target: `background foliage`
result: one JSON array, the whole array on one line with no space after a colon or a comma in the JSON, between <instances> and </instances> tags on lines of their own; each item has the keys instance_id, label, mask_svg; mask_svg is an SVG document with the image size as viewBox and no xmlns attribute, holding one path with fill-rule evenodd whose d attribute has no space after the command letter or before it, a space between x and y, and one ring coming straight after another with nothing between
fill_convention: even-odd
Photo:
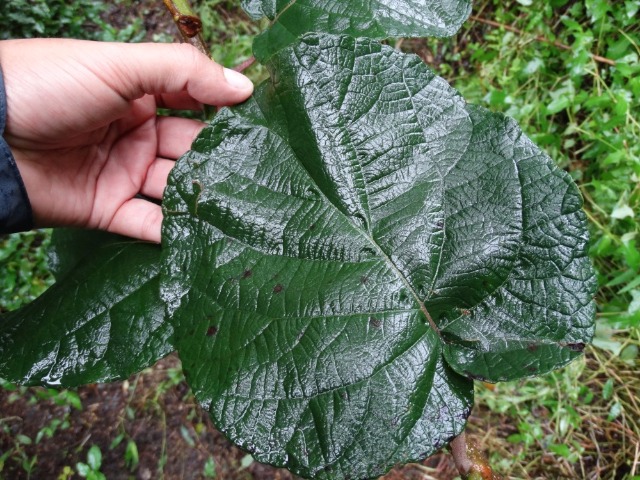
<instances>
[{"instance_id":1,"label":"background foliage","mask_svg":"<svg viewBox=\"0 0 640 480\"><path fill-rule=\"evenodd\" d=\"M640 478L640 381L637 377L640 340L640 141L640 23L640 0L569 0L486 0L475 2L472 17L455 37L444 40L400 40L395 47L416 53L464 94L467 100L513 116L528 134L577 180L584 197L592 235L591 255L599 274L597 337L585 358L544 377L488 387L478 383L475 409L469 429L490 454L496 470L513 478ZM112 465L136 478L149 469L166 478L182 478L168 466L167 439L172 439L176 453L194 449L193 478L288 478L285 473L268 471L206 432L206 416L201 415L186 391L175 359L153 371L147 371L112 389L61 392L2 385L0 399L0 478L70 478L75 473L95 476ZM172 40L174 27L152 15L157 2L117 0L110 2L83 0L71 3L54 0L11 0L0 5L0 36L7 37L60 36L106 40ZM44 252L49 239L46 230L0 238L0 309L13 309L39 295L51 282ZM197 2L215 58L228 67L247 58L257 27L238 11L239 1L203 0ZM95 433L86 440L76 422L88 421L90 411L104 395L123 400L103 415L115 412L121 420L109 439ZM449 461L439 457L391 474L387 478L455 478ZM27 430L29 412L39 412L41 422ZM159 430L155 437L140 435L141 425ZM255 67L247 73L256 81L265 74ZM177 398L184 409L176 414ZM53 454L66 455L54 463ZM596 54L610 61L595 60Z\"/></svg>"},{"instance_id":2,"label":"background foliage","mask_svg":"<svg viewBox=\"0 0 640 480\"><path fill-rule=\"evenodd\" d=\"M112 25L104 18L109 6L109 2L94 0L78 0L70 3L64 0L10 0L3 3L0 7L0 39L19 38L52 37L77 38L91 40L114 41L140 41L146 35L142 28L141 18L131 18L131 23L124 28Z\"/></svg>"}]
</instances>

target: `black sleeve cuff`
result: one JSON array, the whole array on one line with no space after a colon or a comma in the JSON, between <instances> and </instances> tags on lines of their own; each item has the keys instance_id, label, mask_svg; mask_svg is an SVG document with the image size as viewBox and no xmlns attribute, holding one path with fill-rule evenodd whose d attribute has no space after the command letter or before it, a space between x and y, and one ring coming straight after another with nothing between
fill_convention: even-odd
<instances>
[{"instance_id":1,"label":"black sleeve cuff","mask_svg":"<svg viewBox=\"0 0 640 480\"><path fill-rule=\"evenodd\" d=\"M6 121L6 98L2 72L0 68L0 234L29 230L33 227L33 219L31 207L24 184L9 147L3 137Z\"/></svg>"}]
</instances>

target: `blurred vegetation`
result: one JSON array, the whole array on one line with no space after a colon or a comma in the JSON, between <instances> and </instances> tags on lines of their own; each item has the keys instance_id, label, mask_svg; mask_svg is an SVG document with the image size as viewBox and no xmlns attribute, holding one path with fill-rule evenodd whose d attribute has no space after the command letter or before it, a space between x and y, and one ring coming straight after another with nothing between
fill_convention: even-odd
<instances>
[{"instance_id":1,"label":"blurred vegetation","mask_svg":"<svg viewBox=\"0 0 640 480\"><path fill-rule=\"evenodd\" d=\"M39 38L54 37L109 41L139 41L145 36L140 19L132 18L131 23L123 28L113 26L103 18L111 3L99 0L75 0L71 2L64 0L7 0L0 5L0 39L21 38Z\"/></svg>"},{"instance_id":2,"label":"blurred vegetation","mask_svg":"<svg viewBox=\"0 0 640 480\"><path fill-rule=\"evenodd\" d=\"M542 377L492 386L478 384L476 406L468 429L490 456L495 469L510 478L640 479L640 379L637 372L640 337L640 0L481 0L475 2L472 17L454 38L442 40L405 39L391 42L396 48L416 53L457 88L467 100L514 117L534 141L574 177L583 194L592 238L590 254L599 274L597 337L583 358L564 369ZM0 36L8 37L59 36L104 40L138 41L144 38L170 42L173 34L170 29L149 31L144 19L153 8L153 2L112 1L11 0L0 5ZM47 232L40 231L0 238L0 309L14 309L41 293L52 281L46 265ZM260 28L241 13L238 0L200 0L194 4L202 19L214 59L227 66L237 65L251 55L251 40ZM0 479L4 465L11 461L23 472L37 471L37 461L27 452L31 439L0 417L0 426L12 435L13 447L0 455ZM225 479L253 478L250 456L229 464L214 451L202 468L204 478L212 478L223 470ZM163 412L164 395L183 384L178 366L168 377L158 381L152 403L133 401L134 387L126 409L128 421L145 414L132 408L153 405L152 412ZM84 450L66 470L69 479L75 473L98 474L110 445ZM441 462L435 467L426 463L404 469L388 478L451 478L451 465ZM138 447L123 422L118 442L125 468L133 472L138 461ZM55 397L55 393L3 385L5 393L38 403ZM191 409L181 435L193 442L202 434L202 417ZM42 442L68 426L63 414L56 424L43 425ZM264 68L255 65L246 72L256 81L265 77ZM130 18L112 22L114 10L131 13ZM72 396L58 401L74 403L74 409L83 407Z\"/></svg>"},{"instance_id":3,"label":"blurred vegetation","mask_svg":"<svg viewBox=\"0 0 640 480\"><path fill-rule=\"evenodd\" d=\"M0 312L17 309L22 305L32 301L53 283L53 276L49 270L46 251L50 240L50 231L36 231L0 237L0 298Z\"/></svg>"},{"instance_id":4,"label":"blurred vegetation","mask_svg":"<svg viewBox=\"0 0 640 480\"><path fill-rule=\"evenodd\" d=\"M202 20L204 25L203 34L206 43L210 46L212 59L227 67L235 67L252 56L252 40L261 30L261 25L255 22L249 21L242 11L238 0L200 0L193 2L195 10ZM265 68L259 64L255 64L245 73L256 83L265 79L268 75Z\"/></svg>"}]
</instances>

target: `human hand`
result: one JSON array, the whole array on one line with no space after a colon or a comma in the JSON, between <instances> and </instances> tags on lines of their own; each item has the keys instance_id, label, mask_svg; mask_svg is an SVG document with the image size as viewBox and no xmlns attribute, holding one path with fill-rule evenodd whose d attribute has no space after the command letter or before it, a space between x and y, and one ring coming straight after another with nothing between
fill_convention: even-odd
<instances>
[{"instance_id":1,"label":"human hand","mask_svg":"<svg viewBox=\"0 0 640 480\"><path fill-rule=\"evenodd\" d=\"M205 124L191 119L156 116L157 108L198 109L202 104L229 105L243 101L252 93L253 85L244 75L222 68L188 44L123 44L54 39L0 41L0 59L7 95L7 122L5 135L23 179L32 207L36 226L72 226L101 229L159 243L162 217L161 206L135 196L139 194L154 199L160 199L175 159L188 150L193 139Z\"/></svg>"}]
</instances>

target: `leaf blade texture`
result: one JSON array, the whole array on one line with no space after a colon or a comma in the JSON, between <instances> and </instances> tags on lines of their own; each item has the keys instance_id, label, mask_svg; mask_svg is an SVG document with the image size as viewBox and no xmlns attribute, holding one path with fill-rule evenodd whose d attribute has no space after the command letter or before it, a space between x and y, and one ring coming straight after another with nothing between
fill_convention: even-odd
<instances>
[{"instance_id":1,"label":"leaf blade texture","mask_svg":"<svg viewBox=\"0 0 640 480\"><path fill-rule=\"evenodd\" d=\"M89 257L99 248L116 243L132 242L130 238L99 230L92 230L69 228L55 228L52 233L51 244L47 253L49 267L56 278L59 280L76 266Z\"/></svg>"},{"instance_id":2,"label":"leaf blade texture","mask_svg":"<svg viewBox=\"0 0 640 480\"><path fill-rule=\"evenodd\" d=\"M244 106L222 111L173 170L165 197L164 254L161 291L176 326L176 343L190 385L218 428L261 461L287 467L303 476L315 478L370 478L381 474L395 464L425 458L461 432L472 403L474 377L495 380L533 375L561 366L579 354L575 345L588 342L593 332L593 271L586 256L586 227L578 190L565 175L506 118L469 105L415 56L404 55L369 39L313 34L274 55L268 65L272 77Z\"/></svg>"},{"instance_id":3,"label":"leaf blade texture","mask_svg":"<svg viewBox=\"0 0 640 480\"><path fill-rule=\"evenodd\" d=\"M321 32L379 39L391 37L448 37L454 35L471 12L471 0L437 0L433 1L413 0L384 0L366 1L360 0L345 2L337 0L244 0L242 5L246 12L255 20L266 16L271 22L270 27L254 40L254 55L261 61L265 61L282 48L295 42L303 35L312 32Z\"/></svg>"},{"instance_id":4,"label":"leaf blade texture","mask_svg":"<svg viewBox=\"0 0 640 480\"><path fill-rule=\"evenodd\" d=\"M111 381L124 378L149 366L172 351L172 325L164 320L164 306L159 295L160 248L156 245L128 241L102 246L94 250L89 260L72 266L72 256L63 254L59 267L60 279L38 298L23 308L0 316L0 376L10 381L26 385L39 385L55 387L73 387L90 383Z\"/></svg>"}]
</instances>

